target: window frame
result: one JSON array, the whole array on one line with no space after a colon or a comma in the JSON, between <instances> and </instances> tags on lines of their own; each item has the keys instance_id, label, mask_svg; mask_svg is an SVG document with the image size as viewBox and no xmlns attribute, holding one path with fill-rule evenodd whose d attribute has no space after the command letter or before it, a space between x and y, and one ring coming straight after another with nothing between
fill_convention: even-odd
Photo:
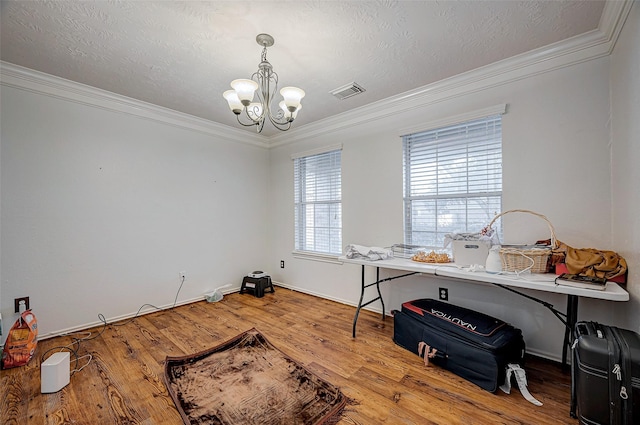
<instances>
[{"instance_id":1,"label":"window frame","mask_svg":"<svg viewBox=\"0 0 640 425\"><path fill-rule=\"evenodd\" d=\"M451 228L439 229L440 219L438 211L438 201L458 199L463 200L460 213L464 212L465 220L459 227L458 232L476 232L481 230L482 225L477 229L470 229L469 210L469 200L485 199L492 202L486 208L483 213L487 213L487 218L501 211L503 199L502 174L503 137L502 124L502 116L506 111L506 104L503 104L447 118L405 130L401 133L403 154L403 239L405 244L423 246L433 249L443 249L443 238L445 234L452 233ZM408 166L410 151L409 143L422 143L426 150L436 155L440 148L437 137L439 133L473 124L483 120L498 120L500 128L499 155L499 189L479 191L470 191L468 187L466 191L444 190L442 194L438 186L431 194L415 195L415 186L412 186L412 180L421 177L417 171L413 177L411 166L416 166L417 159ZM425 216L429 224L424 226L428 229L415 229L414 222L416 201L432 202L431 212ZM454 142L449 146L460 147L468 147L470 142L463 138ZM440 182L438 171L440 167L438 160L434 160L438 165L431 166L435 173L436 182ZM457 157L467 165L471 156L467 153ZM422 238L416 237L421 231L432 235ZM465 181L469 182L470 168L464 174ZM494 175L489 168L486 175ZM430 207L426 207L421 211L428 211ZM436 140L428 141L431 136ZM427 241L431 243L421 243Z\"/></svg>"},{"instance_id":2,"label":"window frame","mask_svg":"<svg viewBox=\"0 0 640 425\"><path fill-rule=\"evenodd\" d=\"M338 144L303 152L292 155L293 165L294 201L294 245L293 256L297 258L311 259L321 261L335 262L342 253L342 145ZM325 228L329 233L326 240L330 249L335 249L335 251L316 250L317 246L311 246L306 239L309 229L318 229L323 227L315 225L316 221L314 216L314 225L308 226L305 214L308 205L327 207L334 212L338 206L339 216L339 227L335 226L334 220L328 219L328 224ZM307 160L315 161L320 160L330 161L326 170L330 175L337 172L337 188L335 187L336 181L333 180L336 176L323 176L329 179L330 183L324 182L322 187L329 190L326 199L305 199L305 187L306 179L310 177L305 170L300 170L299 166L305 168ZM339 240L335 240L332 234L337 228L339 232ZM320 158L328 155L337 155L337 163L335 165L336 158Z\"/></svg>"}]
</instances>

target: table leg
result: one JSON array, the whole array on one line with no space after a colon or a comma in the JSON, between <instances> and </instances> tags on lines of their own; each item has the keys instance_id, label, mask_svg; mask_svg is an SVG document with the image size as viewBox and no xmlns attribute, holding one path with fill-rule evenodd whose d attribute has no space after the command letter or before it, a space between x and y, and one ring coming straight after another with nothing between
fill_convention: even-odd
<instances>
[{"instance_id":1,"label":"table leg","mask_svg":"<svg viewBox=\"0 0 640 425\"><path fill-rule=\"evenodd\" d=\"M413 272L397 276L394 276L387 278L381 280L379 274L380 267L376 267L376 281L365 285L365 265L362 265L361 282L361 292L353 323L352 335L354 339L356 335L356 326L360 310L364 307L374 302L380 300L382 307L382 318L384 321L386 317L384 304L379 285L381 283L417 274L420 272ZM368 301L363 303L365 289L376 284L376 287L378 296Z\"/></svg>"},{"instance_id":2,"label":"table leg","mask_svg":"<svg viewBox=\"0 0 640 425\"><path fill-rule=\"evenodd\" d=\"M384 321L386 317L385 312L385 307L382 295L381 294L379 283L380 283L379 270L381 269L377 268L376 269L376 285L378 296L379 299L382 307L382 320Z\"/></svg>"},{"instance_id":3,"label":"table leg","mask_svg":"<svg viewBox=\"0 0 640 425\"><path fill-rule=\"evenodd\" d=\"M562 366L565 370L567 366L567 360L568 348L573 342L574 338L573 334L577 320L578 306L578 302L579 298L575 295L568 295L567 302L567 319L564 336L562 356Z\"/></svg>"},{"instance_id":4,"label":"table leg","mask_svg":"<svg viewBox=\"0 0 640 425\"><path fill-rule=\"evenodd\" d=\"M361 292L359 301L353 321L353 325L352 336L354 339L356 336L356 326L359 313L362 307L362 305L365 289L365 267L366 266L362 265L361 278Z\"/></svg>"}]
</instances>

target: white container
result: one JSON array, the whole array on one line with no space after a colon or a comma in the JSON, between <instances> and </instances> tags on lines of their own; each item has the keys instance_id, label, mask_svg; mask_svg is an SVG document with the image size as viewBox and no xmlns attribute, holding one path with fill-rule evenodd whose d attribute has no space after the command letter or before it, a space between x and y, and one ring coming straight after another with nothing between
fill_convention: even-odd
<instances>
[{"instance_id":1,"label":"white container","mask_svg":"<svg viewBox=\"0 0 640 425\"><path fill-rule=\"evenodd\" d=\"M452 243L453 255L455 264L459 266L463 266L480 265L485 266L489 251L489 242L481 241L457 240L453 240Z\"/></svg>"},{"instance_id":2,"label":"white container","mask_svg":"<svg viewBox=\"0 0 640 425\"><path fill-rule=\"evenodd\" d=\"M502 261L500 255L500 245L495 245L490 249L486 260L485 271L488 273L496 274L502 272Z\"/></svg>"},{"instance_id":3,"label":"white container","mask_svg":"<svg viewBox=\"0 0 640 425\"><path fill-rule=\"evenodd\" d=\"M41 393L55 393L70 383L70 353L66 351L64 352L57 352L52 355L45 361L41 365Z\"/></svg>"}]
</instances>

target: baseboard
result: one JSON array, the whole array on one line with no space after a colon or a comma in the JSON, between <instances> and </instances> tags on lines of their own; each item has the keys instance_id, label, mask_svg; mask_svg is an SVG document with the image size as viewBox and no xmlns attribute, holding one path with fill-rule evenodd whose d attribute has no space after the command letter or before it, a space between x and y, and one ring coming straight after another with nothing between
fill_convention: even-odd
<instances>
[{"instance_id":1,"label":"baseboard","mask_svg":"<svg viewBox=\"0 0 640 425\"><path fill-rule=\"evenodd\" d=\"M357 308L357 303L339 298L327 296L321 293L310 290L289 285L279 282L273 281L274 285L299 292L347 305ZM556 354L544 351L532 349L534 350L527 350L527 354L555 362L560 364L562 360L561 357ZM362 309L370 311L378 314L382 314L382 310L377 308L371 308L367 306ZM391 316L391 311L384 312L387 316ZM570 364L570 355L567 362Z\"/></svg>"},{"instance_id":2,"label":"baseboard","mask_svg":"<svg viewBox=\"0 0 640 425\"><path fill-rule=\"evenodd\" d=\"M138 312L134 312L108 318L105 319L108 324L146 315L152 313L169 310L175 307L181 306L205 300L203 296L196 297L176 302L175 306L173 303ZM99 320L97 321L83 324L65 329L53 331L46 334L38 334L38 340L43 340L83 331L103 325L105 323ZM230 288L221 292L225 295L235 292L238 292L240 288Z\"/></svg>"},{"instance_id":3,"label":"baseboard","mask_svg":"<svg viewBox=\"0 0 640 425\"><path fill-rule=\"evenodd\" d=\"M174 305L170 304L154 309L137 313L136 312L112 317L107 319L107 323L111 323L129 319L155 312L168 310L175 307L203 301L203 297L196 297L178 302ZM282 283L277 281L271 282L276 286L336 302L356 308L357 308L357 303L340 298L328 296L318 292ZM38 336L39 341L81 331L103 325L102 320L90 323L84 324L61 330L50 332L46 334ZM561 364L561 358L555 354L533 349L535 350L528 350L527 354L556 362ZM225 295L240 291L240 287L236 288L230 288L221 292ZM378 314L382 314L382 310L377 308L372 308L367 306L362 309L370 311ZM386 316L391 316L391 312L386 312ZM570 364L570 357L568 361Z\"/></svg>"},{"instance_id":4,"label":"baseboard","mask_svg":"<svg viewBox=\"0 0 640 425\"><path fill-rule=\"evenodd\" d=\"M273 281L274 285L302 293L333 301L356 308L357 308L357 303L347 300L339 298L328 296L324 294L310 290L289 285L285 284L281 282ZM367 306L362 308L362 310L366 310L374 312L379 314L383 314L381 309L373 308ZM390 312L386 312L386 316L390 316Z\"/></svg>"},{"instance_id":5,"label":"baseboard","mask_svg":"<svg viewBox=\"0 0 640 425\"><path fill-rule=\"evenodd\" d=\"M556 354L538 350L532 349L534 350L527 350L525 354L530 355L543 359L552 361L561 365L562 361L561 357ZM571 364L571 357L570 352L567 360L567 364Z\"/></svg>"}]
</instances>

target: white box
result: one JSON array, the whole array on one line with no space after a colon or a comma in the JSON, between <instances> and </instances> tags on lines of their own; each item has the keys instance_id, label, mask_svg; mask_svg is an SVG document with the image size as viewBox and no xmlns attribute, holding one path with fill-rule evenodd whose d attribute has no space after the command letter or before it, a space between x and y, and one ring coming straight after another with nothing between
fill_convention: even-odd
<instances>
[{"instance_id":1,"label":"white box","mask_svg":"<svg viewBox=\"0 0 640 425\"><path fill-rule=\"evenodd\" d=\"M452 244L454 263L459 266L468 266L477 264L485 266L489 251L490 246L490 242L480 241L458 240L453 240Z\"/></svg>"},{"instance_id":2,"label":"white box","mask_svg":"<svg viewBox=\"0 0 640 425\"><path fill-rule=\"evenodd\" d=\"M50 356L46 361L41 364L41 393L55 393L70 383L70 353L67 351L64 352L57 352Z\"/></svg>"}]
</instances>

